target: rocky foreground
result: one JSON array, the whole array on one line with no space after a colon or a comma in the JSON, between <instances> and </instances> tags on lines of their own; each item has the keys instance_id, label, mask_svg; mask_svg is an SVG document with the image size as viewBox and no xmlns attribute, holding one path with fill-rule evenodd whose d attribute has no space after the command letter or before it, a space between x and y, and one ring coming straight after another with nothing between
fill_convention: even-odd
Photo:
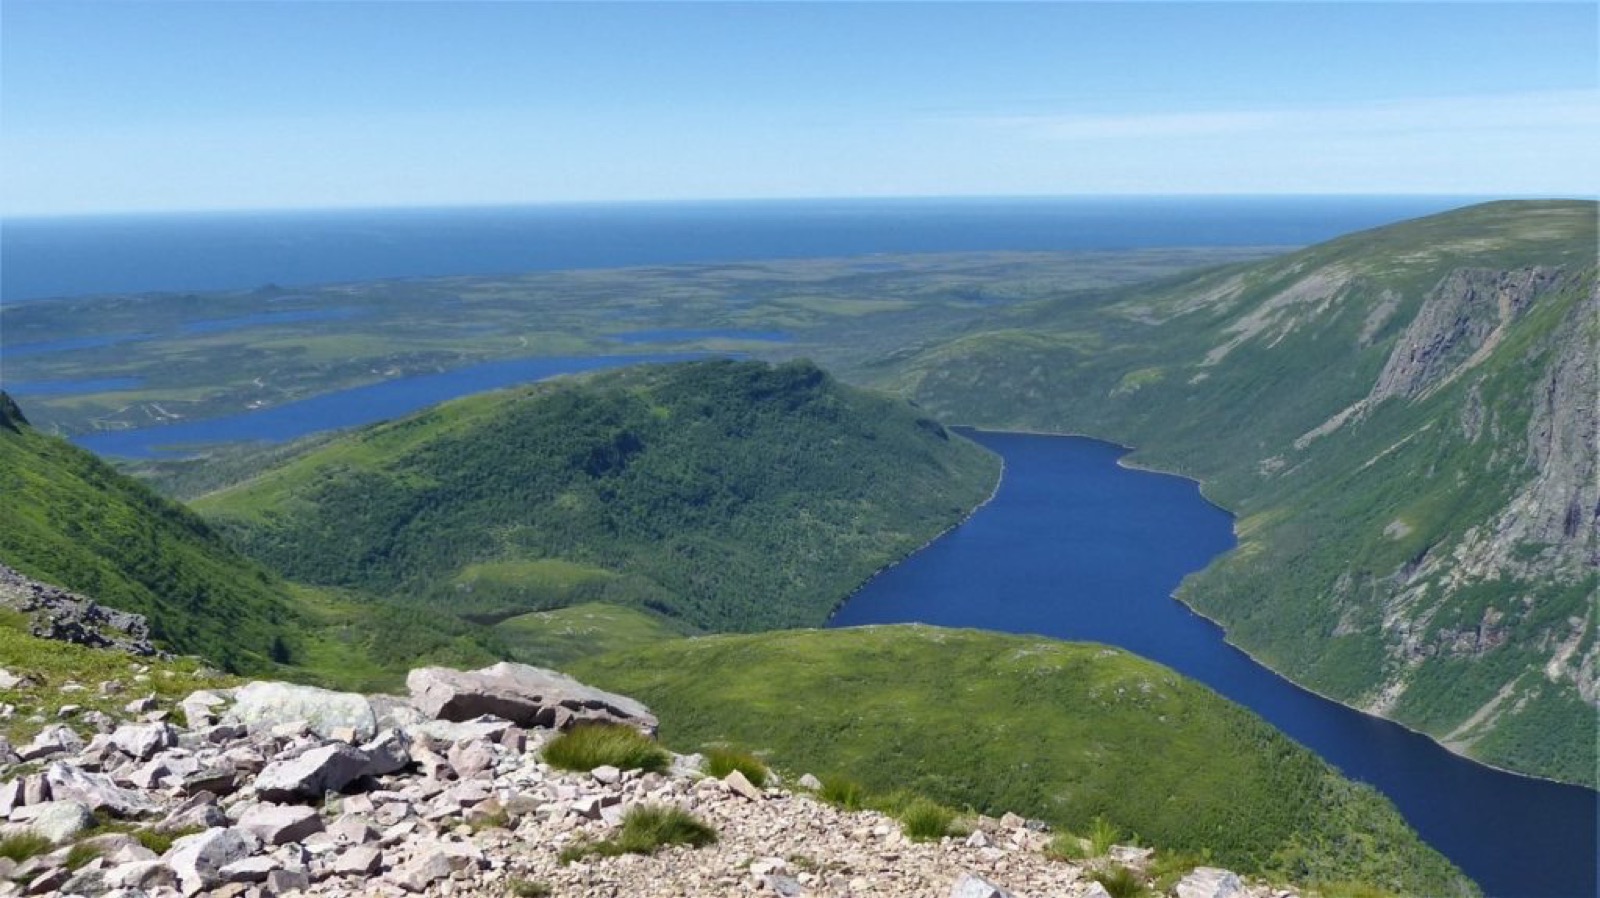
<instances>
[{"instance_id":1,"label":"rocky foreground","mask_svg":"<svg viewBox=\"0 0 1600 898\"><path fill-rule=\"evenodd\" d=\"M1105 858L1072 864L1047 857L1048 827L1012 815L974 820L970 835L918 842L905 837L897 821L872 811L843 811L816 799L805 789L757 788L737 772L722 780L702 774L699 755L678 756L665 774L598 767L582 774L556 770L542 761L541 750L562 729L581 721L622 723L653 734L657 720L637 701L587 687L558 673L504 663L475 673L429 668L411 672L409 699L357 695L261 681L231 690L196 691L171 712L144 698L127 703L124 721L101 717L49 725L25 746L0 745L0 850L0 895L175 896L377 895L382 896L745 896L1108 896L1092 872L1113 862L1138 869L1151 861L1151 850L1118 846ZM716 829L714 845L562 862L562 850L606 839L617 831L629 809L648 805L684 808ZM1173 889L1180 898L1284 897L1290 893L1244 884L1228 871L1200 867Z\"/></svg>"}]
</instances>

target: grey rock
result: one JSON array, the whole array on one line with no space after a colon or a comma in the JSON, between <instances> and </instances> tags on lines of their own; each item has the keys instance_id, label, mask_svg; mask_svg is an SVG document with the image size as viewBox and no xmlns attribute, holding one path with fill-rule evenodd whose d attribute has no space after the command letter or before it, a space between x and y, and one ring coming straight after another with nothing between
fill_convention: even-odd
<instances>
[{"instance_id":1,"label":"grey rock","mask_svg":"<svg viewBox=\"0 0 1600 898\"><path fill-rule=\"evenodd\" d=\"M249 683L234 692L234 703L223 715L223 722L243 724L253 729L266 729L282 724L304 721L309 730L325 738L330 738L335 730L348 727L358 740L371 739L377 731L376 716L367 698L354 693L342 693L308 686L271 682L258 681Z\"/></svg>"},{"instance_id":2,"label":"grey rock","mask_svg":"<svg viewBox=\"0 0 1600 898\"><path fill-rule=\"evenodd\" d=\"M72 871L63 866L48 870L30 879L24 890L25 895L41 895L59 892L72 875Z\"/></svg>"},{"instance_id":3,"label":"grey rock","mask_svg":"<svg viewBox=\"0 0 1600 898\"><path fill-rule=\"evenodd\" d=\"M732 791L750 800L759 801L765 797L761 789L752 784L742 772L736 769L731 772L722 780Z\"/></svg>"},{"instance_id":4,"label":"grey rock","mask_svg":"<svg viewBox=\"0 0 1600 898\"><path fill-rule=\"evenodd\" d=\"M245 811L238 820L237 828L249 833L268 846L300 841L311 835L324 829L323 820L314 809L302 806L266 804L258 804Z\"/></svg>"},{"instance_id":5,"label":"grey rock","mask_svg":"<svg viewBox=\"0 0 1600 898\"><path fill-rule=\"evenodd\" d=\"M598 782L607 785L616 784L621 778L621 772L617 767L610 765L601 765L590 771L592 777Z\"/></svg>"},{"instance_id":6,"label":"grey rock","mask_svg":"<svg viewBox=\"0 0 1600 898\"><path fill-rule=\"evenodd\" d=\"M227 704L227 699L216 692L207 690L200 690L190 694L178 705L184 714L187 726L192 730L216 724L219 716L219 708Z\"/></svg>"},{"instance_id":7,"label":"grey rock","mask_svg":"<svg viewBox=\"0 0 1600 898\"><path fill-rule=\"evenodd\" d=\"M820 791L823 786L822 782L814 775L810 773L806 773L799 778L797 785L802 789L810 791Z\"/></svg>"},{"instance_id":8,"label":"grey rock","mask_svg":"<svg viewBox=\"0 0 1600 898\"><path fill-rule=\"evenodd\" d=\"M1178 898L1232 898L1243 895L1245 890L1242 882L1236 874L1225 869L1210 867L1198 867L1182 878L1174 889Z\"/></svg>"},{"instance_id":9,"label":"grey rock","mask_svg":"<svg viewBox=\"0 0 1600 898\"><path fill-rule=\"evenodd\" d=\"M387 878L409 891L420 892L433 883L450 876L454 868L450 856L437 849L429 848L424 850L403 866L392 871Z\"/></svg>"},{"instance_id":10,"label":"grey rock","mask_svg":"<svg viewBox=\"0 0 1600 898\"><path fill-rule=\"evenodd\" d=\"M230 766L212 766L196 770L183 776L179 788L183 795L194 795L206 792L218 795L229 795L238 789L239 777L237 770Z\"/></svg>"},{"instance_id":11,"label":"grey rock","mask_svg":"<svg viewBox=\"0 0 1600 898\"><path fill-rule=\"evenodd\" d=\"M1080 898L1114 898L1107 889L1098 881L1091 881L1082 893Z\"/></svg>"},{"instance_id":12,"label":"grey rock","mask_svg":"<svg viewBox=\"0 0 1600 898\"><path fill-rule=\"evenodd\" d=\"M411 764L411 740L404 730L390 728L380 732L369 741L361 746L361 751L365 753L369 760L368 774L375 776L382 776L402 771Z\"/></svg>"},{"instance_id":13,"label":"grey rock","mask_svg":"<svg viewBox=\"0 0 1600 898\"><path fill-rule=\"evenodd\" d=\"M177 881L176 875L164 861L158 859L137 861L116 865L107 872L106 884L112 888L147 890L176 885Z\"/></svg>"},{"instance_id":14,"label":"grey rock","mask_svg":"<svg viewBox=\"0 0 1600 898\"><path fill-rule=\"evenodd\" d=\"M335 875L346 875L367 876L375 874L382 868L382 853L380 849L367 845L361 845L348 850L335 859L330 868Z\"/></svg>"},{"instance_id":15,"label":"grey rock","mask_svg":"<svg viewBox=\"0 0 1600 898\"><path fill-rule=\"evenodd\" d=\"M1012 894L983 878L970 873L964 873L952 886L948 898L1013 898Z\"/></svg>"},{"instance_id":16,"label":"grey rock","mask_svg":"<svg viewBox=\"0 0 1600 898\"><path fill-rule=\"evenodd\" d=\"M23 778L17 778L0 784L0 818L8 817L14 808L25 806L25 783Z\"/></svg>"},{"instance_id":17,"label":"grey rock","mask_svg":"<svg viewBox=\"0 0 1600 898\"><path fill-rule=\"evenodd\" d=\"M158 803L137 790L126 789L116 785L108 775L88 772L64 763L51 763L45 774L53 798L79 801L93 811L105 811L119 817L129 818L156 812L161 809Z\"/></svg>"},{"instance_id":18,"label":"grey rock","mask_svg":"<svg viewBox=\"0 0 1600 898\"><path fill-rule=\"evenodd\" d=\"M177 733L172 727L164 723L150 723L148 724L129 724L119 727L111 734L110 739L117 749L130 756L140 760L148 760L163 749L176 746L178 742Z\"/></svg>"},{"instance_id":19,"label":"grey rock","mask_svg":"<svg viewBox=\"0 0 1600 898\"><path fill-rule=\"evenodd\" d=\"M310 885L310 878L305 870L276 869L269 873L265 883L266 892L271 895L281 895L306 890Z\"/></svg>"},{"instance_id":20,"label":"grey rock","mask_svg":"<svg viewBox=\"0 0 1600 898\"><path fill-rule=\"evenodd\" d=\"M29 807L30 818L27 822L30 830L58 845L74 840L78 835L94 826L95 821L90 809L75 801L64 800L48 802Z\"/></svg>"},{"instance_id":21,"label":"grey rock","mask_svg":"<svg viewBox=\"0 0 1600 898\"><path fill-rule=\"evenodd\" d=\"M33 636L98 648L109 648L143 656L161 655L150 642L148 622L140 615L106 608L86 597L26 577L0 563L0 605L28 614L30 618L29 631Z\"/></svg>"},{"instance_id":22,"label":"grey rock","mask_svg":"<svg viewBox=\"0 0 1600 898\"><path fill-rule=\"evenodd\" d=\"M456 743L446 752L446 758L460 777L470 778L484 771L492 769L496 761L496 755L487 743L475 739Z\"/></svg>"},{"instance_id":23,"label":"grey rock","mask_svg":"<svg viewBox=\"0 0 1600 898\"><path fill-rule=\"evenodd\" d=\"M433 718L459 721L490 714L521 726L551 726L563 722L560 718L628 723L653 734L658 722L645 705L633 699L589 687L564 674L527 665L503 662L478 671L464 672L440 667L412 670L406 679L413 705Z\"/></svg>"},{"instance_id":24,"label":"grey rock","mask_svg":"<svg viewBox=\"0 0 1600 898\"><path fill-rule=\"evenodd\" d=\"M24 762L43 759L54 755L76 753L84 748L85 743L72 729L64 725L52 725L41 730L30 743L17 751L20 760Z\"/></svg>"},{"instance_id":25,"label":"grey rock","mask_svg":"<svg viewBox=\"0 0 1600 898\"><path fill-rule=\"evenodd\" d=\"M378 841L379 835L369 819L357 814L345 814L328 826L325 831L336 840L342 843L359 845Z\"/></svg>"},{"instance_id":26,"label":"grey rock","mask_svg":"<svg viewBox=\"0 0 1600 898\"><path fill-rule=\"evenodd\" d=\"M221 868L250 856L256 850L252 838L239 830L228 828L212 828L204 832L178 839L165 857L166 862L176 876L185 894L191 895L222 882Z\"/></svg>"},{"instance_id":27,"label":"grey rock","mask_svg":"<svg viewBox=\"0 0 1600 898\"><path fill-rule=\"evenodd\" d=\"M24 683L23 678L15 675L4 668L0 668L0 690L11 690L16 688Z\"/></svg>"},{"instance_id":28,"label":"grey rock","mask_svg":"<svg viewBox=\"0 0 1600 898\"><path fill-rule=\"evenodd\" d=\"M273 870L281 868L282 864L276 859L268 856L252 856L226 864L219 871L219 878L226 883L264 883Z\"/></svg>"},{"instance_id":29,"label":"grey rock","mask_svg":"<svg viewBox=\"0 0 1600 898\"><path fill-rule=\"evenodd\" d=\"M311 750L293 758L268 764L257 777L255 783L258 794L268 801L289 802L299 799L321 799L327 791L338 791L365 773L368 766L368 757L358 749L344 743L334 742Z\"/></svg>"},{"instance_id":30,"label":"grey rock","mask_svg":"<svg viewBox=\"0 0 1600 898\"><path fill-rule=\"evenodd\" d=\"M156 831L169 833L189 829L200 828L204 829L227 826L229 822L228 818L217 804L217 796L210 793L200 793L189 797L153 827Z\"/></svg>"}]
</instances>

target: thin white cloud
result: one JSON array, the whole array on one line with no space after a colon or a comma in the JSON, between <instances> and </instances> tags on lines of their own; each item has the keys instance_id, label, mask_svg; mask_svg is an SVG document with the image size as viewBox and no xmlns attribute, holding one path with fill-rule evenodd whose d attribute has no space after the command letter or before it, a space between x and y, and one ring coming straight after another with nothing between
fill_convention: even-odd
<instances>
[{"instance_id":1,"label":"thin white cloud","mask_svg":"<svg viewBox=\"0 0 1600 898\"><path fill-rule=\"evenodd\" d=\"M1503 131L1548 132L1600 132L1600 90L1569 90L1534 93L1441 98L1411 98L1343 106L1124 114L1041 114L962 117L958 122L1040 140L1068 142L1161 138L1208 138L1269 133L1279 135L1398 135L1448 132L1479 133Z\"/></svg>"}]
</instances>

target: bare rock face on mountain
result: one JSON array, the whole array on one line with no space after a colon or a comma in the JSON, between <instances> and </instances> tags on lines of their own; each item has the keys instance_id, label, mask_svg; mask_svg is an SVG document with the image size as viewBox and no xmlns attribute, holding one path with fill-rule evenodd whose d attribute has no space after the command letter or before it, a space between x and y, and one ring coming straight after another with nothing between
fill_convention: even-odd
<instances>
[{"instance_id":1,"label":"bare rock face on mountain","mask_svg":"<svg viewBox=\"0 0 1600 898\"><path fill-rule=\"evenodd\" d=\"M1510 271L1465 268L1452 271L1427 297L1420 310L1396 344L1367 401L1374 404L1390 397L1413 399L1448 382L1494 350L1514 320L1541 295L1560 285L1562 273L1554 268L1532 267Z\"/></svg>"},{"instance_id":2,"label":"bare rock face on mountain","mask_svg":"<svg viewBox=\"0 0 1600 898\"><path fill-rule=\"evenodd\" d=\"M152 656L160 653L151 642L149 625L142 615L107 608L91 599L27 577L0 563L0 606L22 612L30 617L30 633L37 637L92 647L114 649L142 656ZM0 407L0 416L6 412Z\"/></svg>"},{"instance_id":3,"label":"bare rock face on mountain","mask_svg":"<svg viewBox=\"0 0 1600 898\"><path fill-rule=\"evenodd\" d=\"M478 671L464 672L441 668L424 668L412 671L406 678L414 706L433 718L461 722L485 715L500 717L520 725L565 728L578 721L625 723L653 734L658 722L645 706L632 699L595 689L557 672L520 664L503 662Z\"/></svg>"}]
</instances>

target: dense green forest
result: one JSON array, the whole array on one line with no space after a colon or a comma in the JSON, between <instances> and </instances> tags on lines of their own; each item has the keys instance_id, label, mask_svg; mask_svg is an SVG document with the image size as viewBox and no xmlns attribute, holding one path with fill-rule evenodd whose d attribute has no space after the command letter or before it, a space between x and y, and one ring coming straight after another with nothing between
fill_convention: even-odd
<instances>
[{"instance_id":1,"label":"dense green forest","mask_svg":"<svg viewBox=\"0 0 1600 898\"><path fill-rule=\"evenodd\" d=\"M962 630L893 626L675 640L580 661L572 669L586 681L641 698L661 717L663 740L685 751L721 741L757 750L788 771L855 777L872 790L904 789L977 810L1010 810L1047 819L1063 828L1084 833L1094 817L1104 816L1124 834L1170 850L1203 852L1223 867L1305 883L1360 882L1404 894L1442 896L1471 891L1471 886L1447 861L1423 844L1384 797L1350 781L1251 713L1163 667L1107 646Z\"/></svg>"},{"instance_id":2,"label":"dense green forest","mask_svg":"<svg viewBox=\"0 0 1600 898\"><path fill-rule=\"evenodd\" d=\"M199 500L195 506L242 550L296 581L358 590L393 602L416 603L491 623L511 614L595 601L647 608L690 627L708 630L755 630L821 623L833 607L877 569L902 557L960 520L989 494L998 479L999 459L906 404L842 386L812 364L710 361L634 368L464 399L325 443L245 483Z\"/></svg>"}]
</instances>

